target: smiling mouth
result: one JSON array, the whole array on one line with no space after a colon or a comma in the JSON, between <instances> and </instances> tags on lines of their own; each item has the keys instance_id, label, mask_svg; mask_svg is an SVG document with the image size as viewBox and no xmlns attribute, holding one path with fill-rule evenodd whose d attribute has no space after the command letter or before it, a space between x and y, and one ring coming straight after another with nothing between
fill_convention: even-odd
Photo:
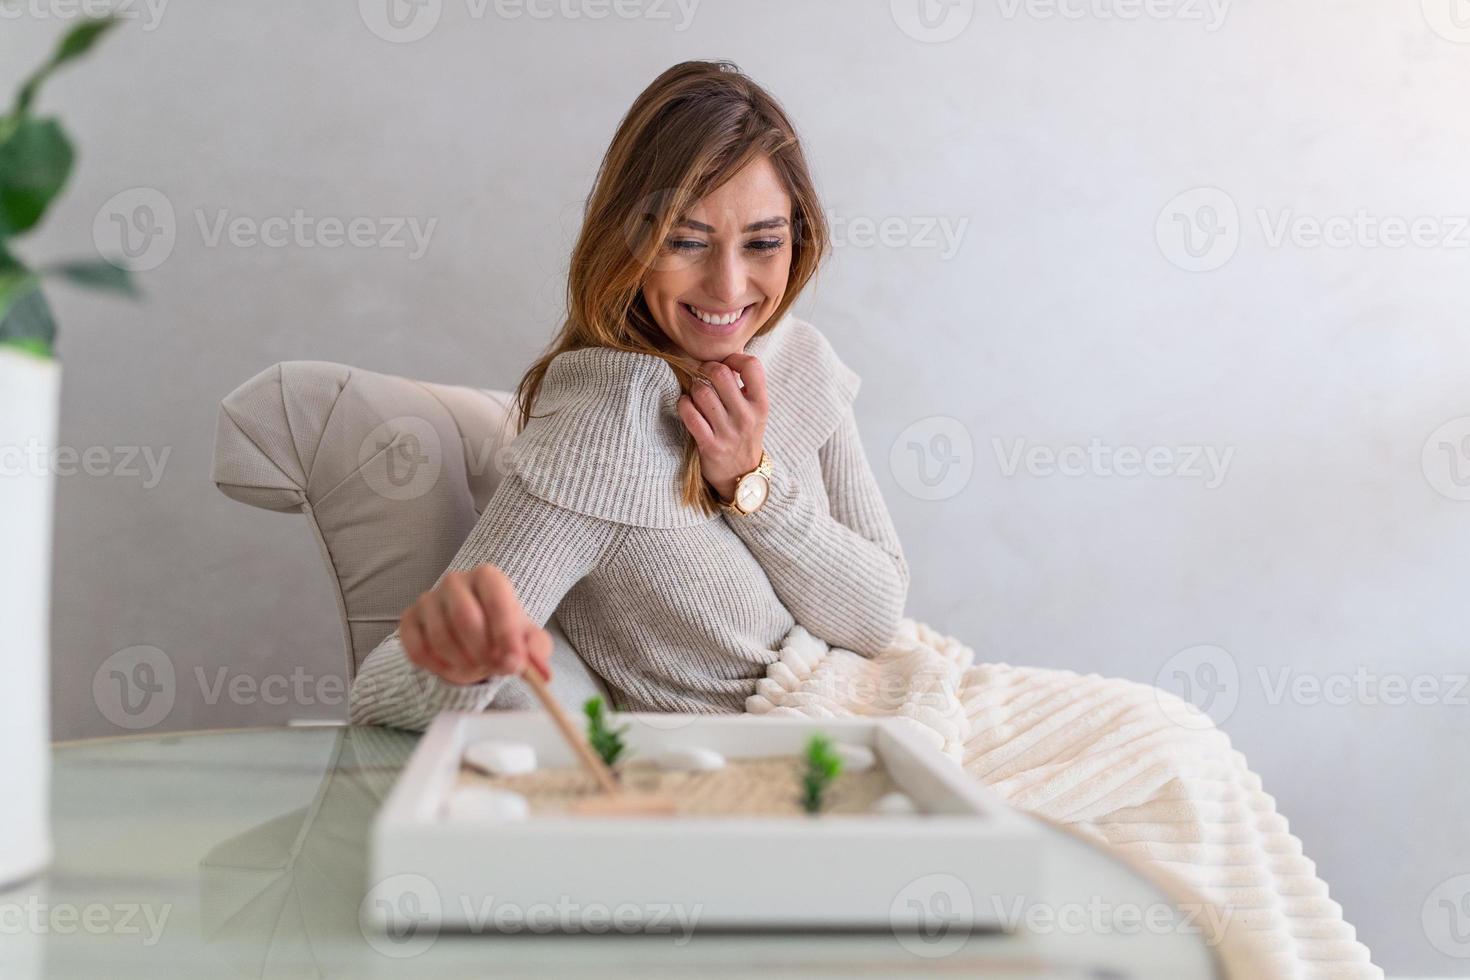
<instances>
[{"instance_id":1,"label":"smiling mouth","mask_svg":"<svg viewBox=\"0 0 1470 980\"><path fill-rule=\"evenodd\" d=\"M687 303L679 304L690 318L707 331L722 334L729 333L744 321L756 304L750 304L734 310L722 312L706 310Z\"/></svg>"}]
</instances>

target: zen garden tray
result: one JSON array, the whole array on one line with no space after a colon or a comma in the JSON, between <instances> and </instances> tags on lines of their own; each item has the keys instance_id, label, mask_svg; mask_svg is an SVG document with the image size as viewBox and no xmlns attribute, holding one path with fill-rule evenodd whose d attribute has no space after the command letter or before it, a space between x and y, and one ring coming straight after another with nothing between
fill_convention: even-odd
<instances>
[{"instance_id":1,"label":"zen garden tray","mask_svg":"<svg viewBox=\"0 0 1470 980\"><path fill-rule=\"evenodd\" d=\"M363 912L372 926L391 929L393 910L412 906L415 915L440 929L484 931L655 931L673 915L704 929L929 930L963 915L969 928L1000 928L1001 910L1040 890L1039 831L1029 818L1011 810L900 721L649 714L615 715L627 748L615 767L629 790L656 790L678 805L672 816L580 815L572 806L597 789L545 713L532 711L440 715L424 735L374 823L371 893ZM802 807L805 754L814 735L825 736L845 762L814 814ZM465 762L466 752L481 765L488 750L496 776Z\"/></svg>"}]
</instances>

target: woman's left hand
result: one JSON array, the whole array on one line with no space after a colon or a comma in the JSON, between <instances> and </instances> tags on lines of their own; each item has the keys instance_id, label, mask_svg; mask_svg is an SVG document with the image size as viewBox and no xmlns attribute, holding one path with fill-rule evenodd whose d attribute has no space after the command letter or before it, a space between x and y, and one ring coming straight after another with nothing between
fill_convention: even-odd
<instances>
[{"instance_id":1,"label":"woman's left hand","mask_svg":"<svg viewBox=\"0 0 1470 980\"><path fill-rule=\"evenodd\" d=\"M755 469L760 464L765 426L769 410L763 365L756 357L741 353L730 355L721 362L707 361L701 366L711 383L695 382L692 394L681 395L675 408L696 443L704 477L726 503L733 499L738 478Z\"/></svg>"}]
</instances>

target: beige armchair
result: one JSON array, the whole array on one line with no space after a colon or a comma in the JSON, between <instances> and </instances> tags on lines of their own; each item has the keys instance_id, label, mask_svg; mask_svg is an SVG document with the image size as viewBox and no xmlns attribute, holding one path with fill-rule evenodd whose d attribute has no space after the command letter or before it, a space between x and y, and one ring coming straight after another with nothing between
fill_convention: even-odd
<instances>
[{"instance_id":1,"label":"beige armchair","mask_svg":"<svg viewBox=\"0 0 1470 980\"><path fill-rule=\"evenodd\" d=\"M223 400L218 418L212 479L223 493L242 502L271 511L302 513L316 539L334 587L344 635L348 683L363 660L393 629L403 609L435 583L500 483L502 448L513 431L508 393L416 382L326 362L282 362L248 380ZM607 688L572 648L553 616L546 626L554 641L552 688L565 703L576 705ZM516 680L498 694L493 708L532 707L534 695Z\"/></svg>"}]
</instances>

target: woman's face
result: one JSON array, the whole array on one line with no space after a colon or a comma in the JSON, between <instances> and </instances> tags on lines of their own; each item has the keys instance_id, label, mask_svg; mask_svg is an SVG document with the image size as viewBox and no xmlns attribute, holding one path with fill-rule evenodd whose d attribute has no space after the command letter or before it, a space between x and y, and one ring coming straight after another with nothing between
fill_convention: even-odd
<instances>
[{"instance_id":1,"label":"woman's face","mask_svg":"<svg viewBox=\"0 0 1470 980\"><path fill-rule=\"evenodd\" d=\"M760 156L700 201L676 222L642 288L645 303L666 335L687 354L702 361L719 361L744 349L744 345L766 321L784 298L792 261L791 199L769 159Z\"/></svg>"}]
</instances>

